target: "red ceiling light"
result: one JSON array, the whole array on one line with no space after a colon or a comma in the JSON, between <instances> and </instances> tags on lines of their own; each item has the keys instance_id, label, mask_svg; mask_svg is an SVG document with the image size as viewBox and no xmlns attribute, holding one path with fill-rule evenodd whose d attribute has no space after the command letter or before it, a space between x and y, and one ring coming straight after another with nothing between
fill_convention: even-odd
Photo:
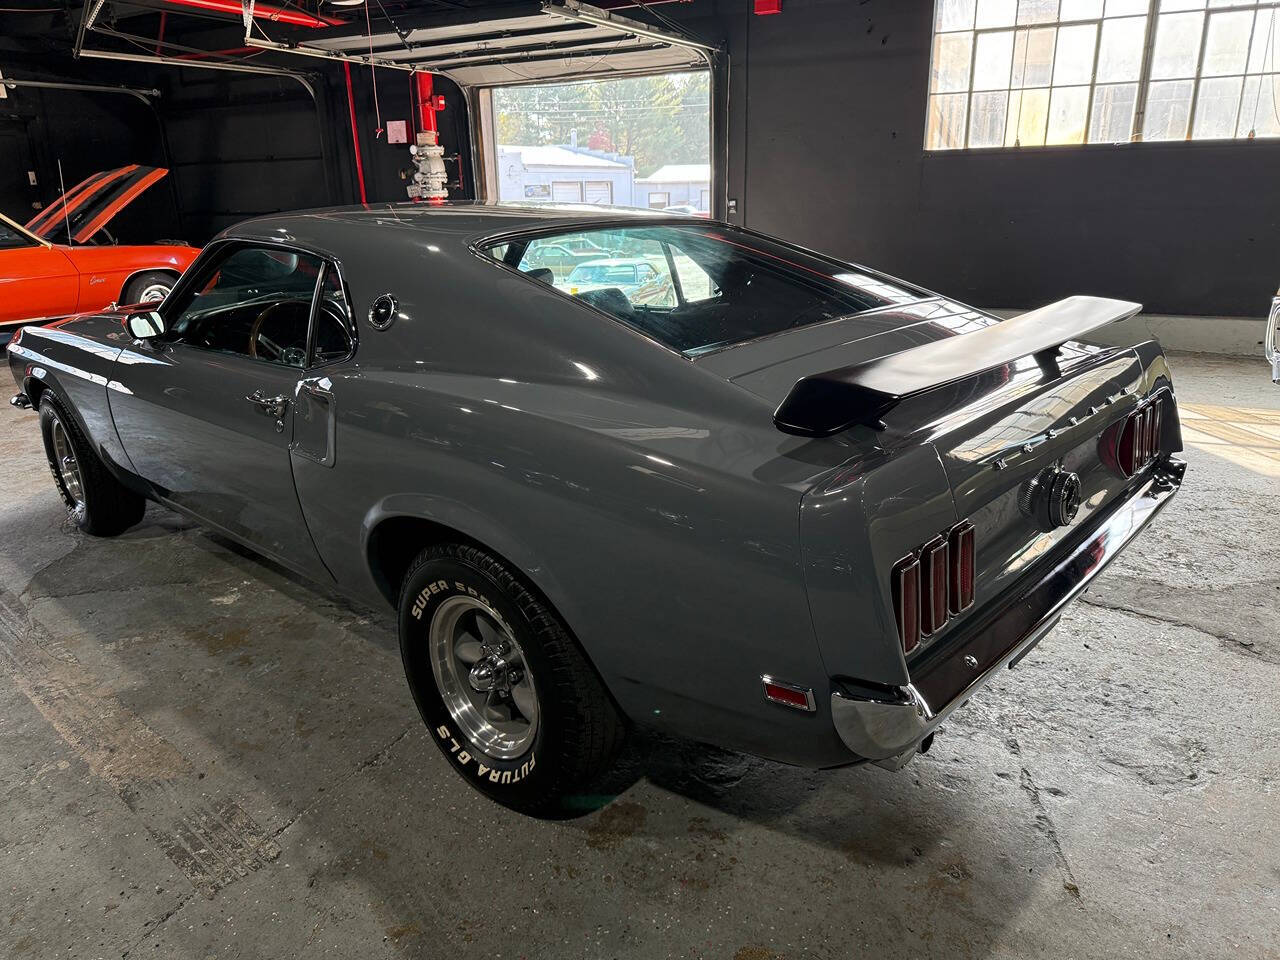
<instances>
[{"instance_id":1,"label":"red ceiling light","mask_svg":"<svg viewBox=\"0 0 1280 960\"><path fill-rule=\"evenodd\" d=\"M782 0L755 0L754 7L754 13L757 15L765 15L780 14L782 11Z\"/></svg>"}]
</instances>

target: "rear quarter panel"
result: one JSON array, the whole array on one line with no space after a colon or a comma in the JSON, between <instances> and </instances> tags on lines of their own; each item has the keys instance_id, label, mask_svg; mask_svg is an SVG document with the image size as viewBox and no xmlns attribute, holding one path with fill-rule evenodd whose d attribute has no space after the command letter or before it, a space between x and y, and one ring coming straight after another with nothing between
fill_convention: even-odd
<instances>
[{"instance_id":1,"label":"rear quarter panel","mask_svg":"<svg viewBox=\"0 0 1280 960\"><path fill-rule=\"evenodd\" d=\"M798 515L801 490L849 454L845 446L820 449L775 431L764 404L599 314L462 249L421 250L405 239L341 252L362 342L355 361L325 372L338 411L334 465L294 460L298 493L318 548L339 581L369 598L378 597L365 550L370 531L386 517L417 516L454 528L514 563L565 619L626 713L637 720L767 756L824 766L849 759L826 717L829 706L821 695L817 714L802 714L764 701L759 675L767 673L826 692L826 675L814 638L800 563ZM398 297L400 310L389 331L375 332L365 321L372 298L389 291Z\"/></svg>"}]
</instances>

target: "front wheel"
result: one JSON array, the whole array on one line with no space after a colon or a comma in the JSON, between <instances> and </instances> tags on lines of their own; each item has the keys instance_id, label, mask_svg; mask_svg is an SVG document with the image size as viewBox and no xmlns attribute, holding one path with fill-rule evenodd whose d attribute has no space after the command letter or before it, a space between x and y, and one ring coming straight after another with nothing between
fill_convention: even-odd
<instances>
[{"instance_id":1,"label":"front wheel","mask_svg":"<svg viewBox=\"0 0 1280 960\"><path fill-rule=\"evenodd\" d=\"M399 602L399 630L402 655L410 687L430 735L455 769L476 789L509 808L534 815L555 816L592 809L590 788L607 771L623 740L626 724L601 682L558 617L497 559L474 547L448 543L423 550L404 579Z\"/></svg>"},{"instance_id":2,"label":"front wheel","mask_svg":"<svg viewBox=\"0 0 1280 960\"><path fill-rule=\"evenodd\" d=\"M150 271L137 276L129 282L123 293L122 302L128 304L158 303L167 297L175 282L174 275L164 271Z\"/></svg>"},{"instance_id":3,"label":"front wheel","mask_svg":"<svg viewBox=\"0 0 1280 960\"><path fill-rule=\"evenodd\" d=\"M71 520L82 530L95 536L111 536L121 533L141 520L145 510L145 498L125 487L109 472L65 407L47 391L41 399L39 407L41 429L50 469Z\"/></svg>"}]
</instances>

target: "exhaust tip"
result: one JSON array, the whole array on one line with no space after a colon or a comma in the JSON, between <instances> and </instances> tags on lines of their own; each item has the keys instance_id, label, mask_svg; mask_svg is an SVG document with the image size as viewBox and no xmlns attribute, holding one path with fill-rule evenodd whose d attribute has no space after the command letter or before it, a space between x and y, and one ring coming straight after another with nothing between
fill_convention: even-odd
<instances>
[{"instance_id":1,"label":"exhaust tip","mask_svg":"<svg viewBox=\"0 0 1280 960\"><path fill-rule=\"evenodd\" d=\"M32 409L32 403L25 393L19 393L10 398L10 404L16 408L21 409Z\"/></svg>"}]
</instances>

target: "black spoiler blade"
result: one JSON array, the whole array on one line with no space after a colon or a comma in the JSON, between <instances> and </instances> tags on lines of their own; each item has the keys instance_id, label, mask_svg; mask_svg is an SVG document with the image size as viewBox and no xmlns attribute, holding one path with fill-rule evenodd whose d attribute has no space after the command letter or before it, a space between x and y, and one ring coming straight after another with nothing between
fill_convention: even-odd
<instances>
[{"instance_id":1,"label":"black spoiler blade","mask_svg":"<svg viewBox=\"0 0 1280 960\"><path fill-rule=\"evenodd\" d=\"M994 369L1029 355L1050 362L1060 346L1068 341L1078 339L1099 328L1132 317L1142 308L1140 304L1096 297L1074 296L962 336L947 338L856 365L808 376L798 380L774 414L775 425L785 433L810 437L828 437L857 425L879 426L885 413L902 400Z\"/></svg>"}]
</instances>

